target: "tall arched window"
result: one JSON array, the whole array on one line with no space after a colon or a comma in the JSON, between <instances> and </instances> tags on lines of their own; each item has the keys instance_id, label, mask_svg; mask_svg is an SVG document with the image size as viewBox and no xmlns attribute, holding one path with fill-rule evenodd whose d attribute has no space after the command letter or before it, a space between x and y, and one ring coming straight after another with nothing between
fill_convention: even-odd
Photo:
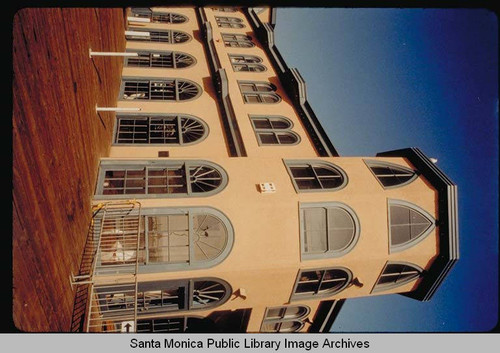
<instances>
[{"instance_id":1,"label":"tall arched window","mask_svg":"<svg viewBox=\"0 0 500 353\"><path fill-rule=\"evenodd\" d=\"M300 270L293 290L291 300L311 299L318 297L326 297L334 295L345 289L350 283L353 277L352 272L346 268L340 267L336 267L332 268L327 268L304 270Z\"/></svg>"},{"instance_id":2,"label":"tall arched window","mask_svg":"<svg viewBox=\"0 0 500 353\"><path fill-rule=\"evenodd\" d=\"M263 61L260 57L253 55L229 54L229 57L232 65L233 71L238 72L261 72L266 71L266 67L260 63Z\"/></svg>"},{"instance_id":3,"label":"tall arched window","mask_svg":"<svg viewBox=\"0 0 500 353\"><path fill-rule=\"evenodd\" d=\"M220 16L215 16L216 22L218 26L218 27L225 28L243 28L246 26L243 24L243 20L240 19L235 17L230 17L224 16L226 17Z\"/></svg>"},{"instance_id":4,"label":"tall arched window","mask_svg":"<svg viewBox=\"0 0 500 353\"><path fill-rule=\"evenodd\" d=\"M417 206L405 201L388 199L390 251L393 252L402 251L416 244L422 240L434 230L436 221L428 212Z\"/></svg>"},{"instance_id":5,"label":"tall arched window","mask_svg":"<svg viewBox=\"0 0 500 353\"><path fill-rule=\"evenodd\" d=\"M214 195L224 189L227 184L227 175L223 168L216 164L207 161L185 160L139 160L135 161L113 160L102 160L100 166L96 198L111 199L127 199L132 196L138 198L166 198L192 196L200 197Z\"/></svg>"},{"instance_id":6,"label":"tall arched window","mask_svg":"<svg viewBox=\"0 0 500 353\"><path fill-rule=\"evenodd\" d=\"M243 101L246 103L277 103L281 101L281 97L275 93L276 87L272 84L268 82L241 81L240 81L238 81L239 87L242 94Z\"/></svg>"},{"instance_id":7,"label":"tall arched window","mask_svg":"<svg viewBox=\"0 0 500 353\"><path fill-rule=\"evenodd\" d=\"M420 277L423 271L423 269L416 265L404 262L387 262L374 287L372 292L377 292L392 289L413 281Z\"/></svg>"},{"instance_id":8,"label":"tall arched window","mask_svg":"<svg viewBox=\"0 0 500 353\"><path fill-rule=\"evenodd\" d=\"M135 57L127 57L125 61L125 65L131 67L144 67L167 68L172 68L176 69L185 68L193 65L197 62L194 57L188 54L179 52L165 51L141 51L143 50L137 52L139 56Z\"/></svg>"},{"instance_id":9,"label":"tall arched window","mask_svg":"<svg viewBox=\"0 0 500 353\"><path fill-rule=\"evenodd\" d=\"M224 43L226 47L232 47L249 48L254 46L254 43L252 41L251 37L243 34L236 34L222 33L222 38Z\"/></svg>"},{"instance_id":10,"label":"tall arched window","mask_svg":"<svg viewBox=\"0 0 500 353\"><path fill-rule=\"evenodd\" d=\"M157 114L140 115L122 114L118 114L117 119L114 144L157 144L180 145L187 145L196 143L202 141L208 134L208 126L200 119L189 115Z\"/></svg>"},{"instance_id":11,"label":"tall arched window","mask_svg":"<svg viewBox=\"0 0 500 353\"><path fill-rule=\"evenodd\" d=\"M395 164L383 161L365 160L366 165L368 166L381 185L386 189L398 187L406 185L410 183L418 177L417 173L413 170L409 168Z\"/></svg>"},{"instance_id":12,"label":"tall arched window","mask_svg":"<svg viewBox=\"0 0 500 353\"><path fill-rule=\"evenodd\" d=\"M303 260L330 257L337 257L342 256L351 251L358 241L360 232L360 227L358 219L353 210L345 204L337 202L332 202L328 203L300 203L300 217L301 251Z\"/></svg>"},{"instance_id":13,"label":"tall arched window","mask_svg":"<svg viewBox=\"0 0 500 353\"><path fill-rule=\"evenodd\" d=\"M126 30L125 34L126 40L133 41L159 42L164 43L176 44L183 43L187 42L191 40L191 36L184 32L176 30L172 30L137 28Z\"/></svg>"},{"instance_id":14,"label":"tall arched window","mask_svg":"<svg viewBox=\"0 0 500 353\"><path fill-rule=\"evenodd\" d=\"M294 132L291 129L293 125L291 121L287 118L279 116L250 116L250 117L259 145L290 145L297 144L300 140L299 136Z\"/></svg>"},{"instance_id":15,"label":"tall arched window","mask_svg":"<svg viewBox=\"0 0 500 353\"><path fill-rule=\"evenodd\" d=\"M101 237L101 245L97 260L104 273L110 268L120 272L120 265L133 264L137 261L139 265L138 272L143 273L154 273L177 270L186 270L212 267L223 261L230 253L234 240L234 231L231 223L225 214L213 208L207 207L180 207L172 208L164 207L162 208L149 208L143 209L138 221L117 218L113 222L108 221Z\"/></svg>"},{"instance_id":16,"label":"tall arched window","mask_svg":"<svg viewBox=\"0 0 500 353\"><path fill-rule=\"evenodd\" d=\"M330 163L322 161L306 160L286 160L285 164L294 186L297 192L326 191L340 190L347 185L348 179L346 173L339 167Z\"/></svg>"},{"instance_id":17,"label":"tall arched window","mask_svg":"<svg viewBox=\"0 0 500 353\"><path fill-rule=\"evenodd\" d=\"M173 101L187 101L197 98L201 93L201 89L199 85L189 80L173 78L174 79L140 78L124 77L122 81L120 97L121 96L123 100L150 100Z\"/></svg>"},{"instance_id":18,"label":"tall arched window","mask_svg":"<svg viewBox=\"0 0 500 353\"><path fill-rule=\"evenodd\" d=\"M132 8L131 11L132 17L142 18L149 19L153 23L162 23L175 24L184 23L188 21L187 17L183 15L169 12L163 12L151 10L150 8Z\"/></svg>"},{"instance_id":19,"label":"tall arched window","mask_svg":"<svg viewBox=\"0 0 500 353\"><path fill-rule=\"evenodd\" d=\"M301 330L304 326L304 321L310 313L310 307L303 305L289 305L285 306L266 308L264 319L262 323L260 332L296 332Z\"/></svg>"},{"instance_id":20,"label":"tall arched window","mask_svg":"<svg viewBox=\"0 0 500 353\"><path fill-rule=\"evenodd\" d=\"M146 282L139 282L135 291L135 285L120 284L98 285L94 286L94 291L97 296L98 308L103 318L114 318L120 315L124 315L127 311L133 311L137 302L137 316L141 317L158 314L180 311L204 310L222 305L228 300L232 292L231 286L227 282L217 278L195 278L188 279Z\"/></svg>"}]
</instances>

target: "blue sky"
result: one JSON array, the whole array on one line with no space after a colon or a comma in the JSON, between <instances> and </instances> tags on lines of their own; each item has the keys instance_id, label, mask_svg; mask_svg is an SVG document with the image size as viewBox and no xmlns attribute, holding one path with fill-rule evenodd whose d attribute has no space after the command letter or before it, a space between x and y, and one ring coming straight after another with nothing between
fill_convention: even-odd
<instances>
[{"instance_id":1,"label":"blue sky","mask_svg":"<svg viewBox=\"0 0 500 353\"><path fill-rule=\"evenodd\" d=\"M373 156L378 152L408 147L418 147L430 157L437 158L439 167L458 185L459 201L460 259L430 302L421 302L398 295L347 300L332 328L336 332L482 332L495 328L498 320L498 27L496 14L484 9L396 9L278 8L274 40L289 66L297 68L306 81L308 100L337 150L341 156Z\"/></svg>"}]
</instances>

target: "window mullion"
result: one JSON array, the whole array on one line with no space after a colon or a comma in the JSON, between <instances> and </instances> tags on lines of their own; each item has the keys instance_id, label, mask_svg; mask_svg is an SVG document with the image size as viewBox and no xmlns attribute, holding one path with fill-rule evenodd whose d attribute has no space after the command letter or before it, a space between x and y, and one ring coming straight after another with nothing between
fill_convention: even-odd
<instances>
[{"instance_id":1,"label":"window mullion","mask_svg":"<svg viewBox=\"0 0 500 353\"><path fill-rule=\"evenodd\" d=\"M176 116L177 128L177 135L179 140L179 144L182 145L183 145L184 141L183 140L182 127L181 125L182 123L180 115L178 115Z\"/></svg>"},{"instance_id":2,"label":"window mullion","mask_svg":"<svg viewBox=\"0 0 500 353\"><path fill-rule=\"evenodd\" d=\"M317 174L315 169L313 165L310 165L310 167L312 170L315 177L322 189L324 189L324 187L321 181L321 180Z\"/></svg>"},{"instance_id":3,"label":"window mullion","mask_svg":"<svg viewBox=\"0 0 500 353\"><path fill-rule=\"evenodd\" d=\"M184 170L186 187L187 195L191 195L192 194L191 181L191 176L190 176L188 163L184 163Z\"/></svg>"},{"instance_id":4,"label":"window mullion","mask_svg":"<svg viewBox=\"0 0 500 353\"><path fill-rule=\"evenodd\" d=\"M315 294L318 294L321 288L324 278L326 274L326 270L322 270L321 273L322 271L321 277L319 281L317 290L316 290Z\"/></svg>"},{"instance_id":5,"label":"window mullion","mask_svg":"<svg viewBox=\"0 0 500 353\"><path fill-rule=\"evenodd\" d=\"M190 211L189 210L187 214L188 218L188 229L189 249L189 266L191 266L193 262L194 258L194 226L193 217Z\"/></svg>"},{"instance_id":6,"label":"window mullion","mask_svg":"<svg viewBox=\"0 0 500 353\"><path fill-rule=\"evenodd\" d=\"M174 82L175 98L176 102L177 101L181 100L179 98L179 89L178 87L179 83L177 79L175 79Z\"/></svg>"},{"instance_id":7,"label":"window mullion","mask_svg":"<svg viewBox=\"0 0 500 353\"><path fill-rule=\"evenodd\" d=\"M148 216L144 216L144 245L145 251L144 249L145 255L145 264L147 265L149 262L149 226L148 222L149 218Z\"/></svg>"}]
</instances>

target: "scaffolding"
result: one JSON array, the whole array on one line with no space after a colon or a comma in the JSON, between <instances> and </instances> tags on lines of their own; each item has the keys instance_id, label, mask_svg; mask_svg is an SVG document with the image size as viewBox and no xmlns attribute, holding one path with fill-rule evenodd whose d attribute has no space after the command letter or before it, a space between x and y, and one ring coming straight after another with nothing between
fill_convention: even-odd
<instances>
[{"instance_id":1,"label":"scaffolding","mask_svg":"<svg viewBox=\"0 0 500 353\"><path fill-rule=\"evenodd\" d=\"M89 257L87 267L81 267L78 275L72 275L70 279L72 287L78 286L77 293L86 293L86 319L81 328L87 332L135 332L137 325L138 291L138 267L144 256L143 241L141 241L141 229L145 228L141 224L141 203L135 201L116 201L103 203L96 206L93 215L89 236L84 253ZM120 282L116 283L116 275L120 275Z\"/></svg>"}]
</instances>

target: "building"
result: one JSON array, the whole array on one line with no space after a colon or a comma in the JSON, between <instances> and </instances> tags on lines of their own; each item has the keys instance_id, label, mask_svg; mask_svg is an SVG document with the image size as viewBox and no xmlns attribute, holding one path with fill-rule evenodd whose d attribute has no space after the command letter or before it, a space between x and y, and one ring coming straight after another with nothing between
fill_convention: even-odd
<instances>
[{"instance_id":1,"label":"building","mask_svg":"<svg viewBox=\"0 0 500 353\"><path fill-rule=\"evenodd\" d=\"M87 309L81 326L84 331L144 332L327 332L346 298L400 293L421 301L429 301L458 258L458 225L456 187L418 147L381 152L369 157L340 157L307 102L305 83L297 70L289 68L273 42L274 8L157 8L127 10L126 49L112 145L108 157L101 159L94 199L94 215L81 271L71 279Z\"/></svg>"}]
</instances>

